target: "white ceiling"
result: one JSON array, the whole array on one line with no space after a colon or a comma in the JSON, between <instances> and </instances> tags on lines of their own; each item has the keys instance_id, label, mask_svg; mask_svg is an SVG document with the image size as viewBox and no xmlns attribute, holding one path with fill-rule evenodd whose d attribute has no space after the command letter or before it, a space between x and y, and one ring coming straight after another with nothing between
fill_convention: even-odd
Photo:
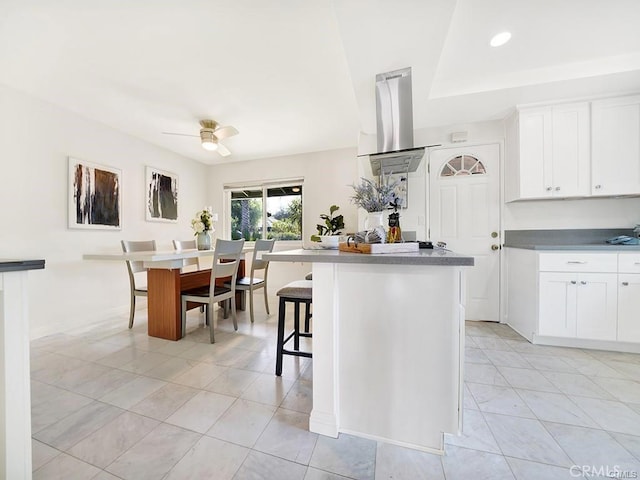
<instances>
[{"instance_id":1,"label":"white ceiling","mask_svg":"<svg viewBox=\"0 0 640 480\"><path fill-rule=\"evenodd\" d=\"M374 74L409 66L413 68L414 128L421 128L502 118L515 104L640 90L640 0L341 0L106 0L0 0L0 82L64 107L129 134L194 159L212 164L355 146L360 132L375 133ZM198 134L198 120L211 117L224 125L234 125L241 133L223 142L234 154L226 158L202 149L197 138L162 135L163 131ZM512 31L512 41L500 48L488 47L490 36L504 30Z\"/></svg>"}]
</instances>

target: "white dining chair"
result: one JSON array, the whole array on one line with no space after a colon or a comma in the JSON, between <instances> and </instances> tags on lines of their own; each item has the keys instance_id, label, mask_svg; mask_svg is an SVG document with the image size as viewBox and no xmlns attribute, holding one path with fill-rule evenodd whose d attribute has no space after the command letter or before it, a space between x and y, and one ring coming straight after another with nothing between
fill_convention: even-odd
<instances>
[{"instance_id":1,"label":"white dining chair","mask_svg":"<svg viewBox=\"0 0 640 480\"><path fill-rule=\"evenodd\" d=\"M262 254L272 252L275 243L275 239L265 240L259 239L255 241L250 274L249 276L245 276L236 280L236 289L245 291L249 293L250 311L250 317L251 323L254 323L254 305L253 292L259 289L263 289L265 306L267 314L270 315L268 300L267 281L269 261L262 259ZM262 272L262 278L256 277L256 273Z\"/></svg>"},{"instance_id":2,"label":"white dining chair","mask_svg":"<svg viewBox=\"0 0 640 480\"><path fill-rule=\"evenodd\" d=\"M173 245L175 250L179 251L198 248L197 247L195 238L194 240L173 240ZM183 264L182 271L199 270L203 268L200 262L200 258L191 258L187 259L183 259ZM195 269L190 267L195 266Z\"/></svg>"},{"instance_id":3,"label":"white dining chair","mask_svg":"<svg viewBox=\"0 0 640 480\"><path fill-rule=\"evenodd\" d=\"M181 309L182 337L186 331L186 322L187 302L199 303L205 305L205 312L210 331L210 342L215 343L214 330L214 325L212 313L217 302L225 303L230 300L234 329L238 330L235 298L237 274L244 244L244 240L228 240L216 239L213 262L211 272L210 282L208 286L197 288L183 292L181 296ZM216 279L223 279L231 276L231 283L227 286L216 286Z\"/></svg>"},{"instance_id":4,"label":"white dining chair","mask_svg":"<svg viewBox=\"0 0 640 480\"><path fill-rule=\"evenodd\" d=\"M143 280L141 275L137 276L136 274L146 271L141 261L131 261L127 260L126 263L128 271L130 284L130 306L129 329L133 328L136 298L138 296L147 297L148 295L146 284L146 274ZM156 244L155 240L143 241L131 241L121 240L121 245L124 253L147 251L156 251Z\"/></svg>"}]
</instances>

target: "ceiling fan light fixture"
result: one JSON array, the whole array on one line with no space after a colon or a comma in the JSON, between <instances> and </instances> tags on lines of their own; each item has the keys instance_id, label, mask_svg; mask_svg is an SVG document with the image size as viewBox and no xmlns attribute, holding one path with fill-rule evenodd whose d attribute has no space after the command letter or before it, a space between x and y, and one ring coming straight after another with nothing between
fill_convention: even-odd
<instances>
[{"instance_id":1,"label":"ceiling fan light fixture","mask_svg":"<svg viewBox=\"0 0 640 480\"><path fill-rule=\"evenodd\" d=\"M490 46L494 47L498 47L503 45L507 43L511 38L511 33L507 31L504 31L493 36L490 41Z\"/></svg>"},{"instance_id":2,"label":"ceiling fan light fixture","mask_svg":"<svg viewBox=\"0 0 640 480\"><path fill-rule=\"evenodd\" d=\"M212 141L206 140L208 141L202 141L202 146L204 149L209 151L213 151L217 150L218 146L218 144Z\"/></svg>"},{"instance_id":3,"label":"ceiling fan light fixture","mask_svg":"<svg viewBox=\"0 0 640 480\"><path fill-rule=\"evenodd\" d=\"M208 151L214 151L218 149L218 144L217 139L214 134L212 130L203 128L200 132L201 140L201 144L204 149Z\"/></svg>"}]
</instances>

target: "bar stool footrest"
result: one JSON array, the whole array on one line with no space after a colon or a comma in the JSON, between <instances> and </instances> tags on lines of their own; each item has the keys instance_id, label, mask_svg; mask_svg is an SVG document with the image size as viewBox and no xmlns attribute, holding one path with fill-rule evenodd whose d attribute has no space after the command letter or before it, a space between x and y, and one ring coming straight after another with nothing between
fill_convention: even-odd
<instances>
[{"instance_id":1,"label":"bar stool footrest","mask_svg":"<svg viewBox=\"0 0 640 480\"><path fill-rule=\"evenodd\" d=\"M284 354L302 357L311 358L312 358L312 354L311 352L299 351L292 351L284 349L282 351L283 355Z\"/></svg>"}]
</instances>

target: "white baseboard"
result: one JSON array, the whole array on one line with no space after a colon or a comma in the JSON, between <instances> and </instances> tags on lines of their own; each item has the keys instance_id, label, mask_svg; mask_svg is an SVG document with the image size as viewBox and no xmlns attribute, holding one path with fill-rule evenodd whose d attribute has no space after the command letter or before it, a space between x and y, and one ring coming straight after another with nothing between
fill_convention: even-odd
<instances>
[{"instance_id":1,"label":"white baseboard","mask_svg":"<svg viewBox=\"0 0 640 480\"><path fill-rule=\"evenodd\" d=\"M603 350L632 353L640 353L640 344L627 342L600 340L582 339L563 337L540 336L534 334L532 343L541 345L560 346L579 348Z\"/></svg>"}]
</instances>

